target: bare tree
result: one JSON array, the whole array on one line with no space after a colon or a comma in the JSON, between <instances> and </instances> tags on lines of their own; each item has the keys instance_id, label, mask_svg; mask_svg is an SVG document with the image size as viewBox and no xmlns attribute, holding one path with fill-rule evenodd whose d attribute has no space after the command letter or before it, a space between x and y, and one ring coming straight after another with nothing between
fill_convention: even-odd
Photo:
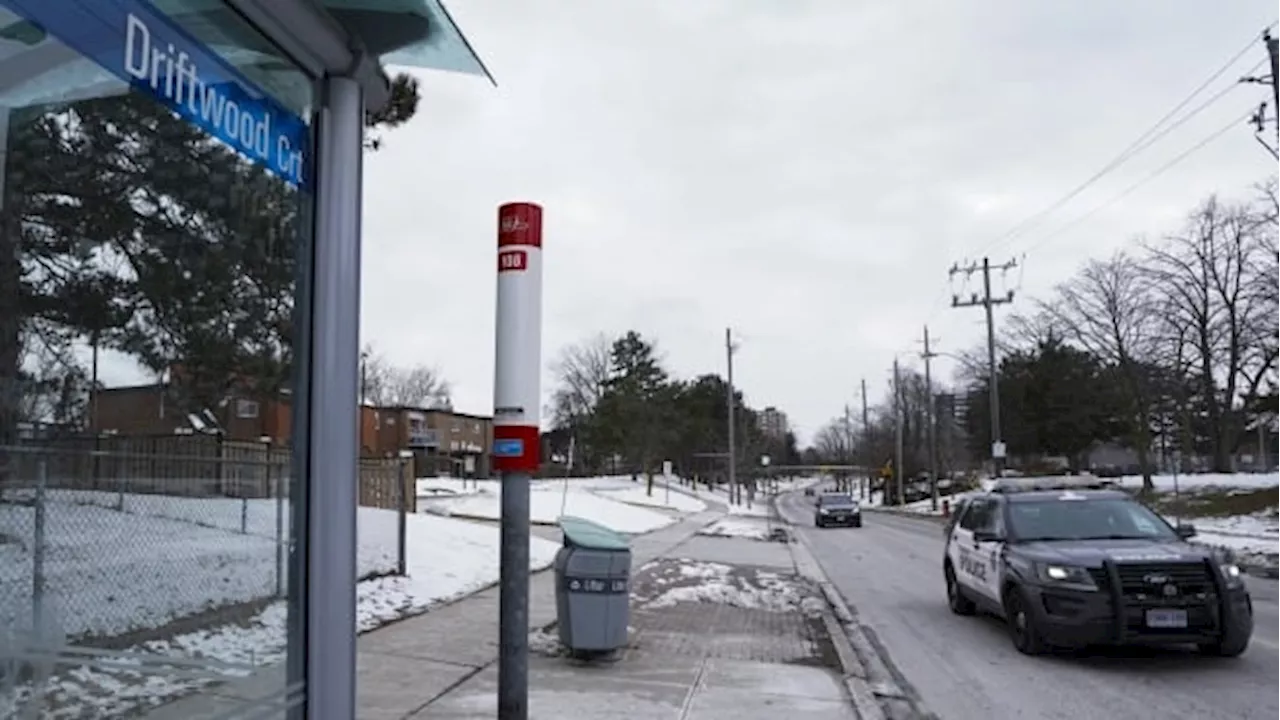
<instances>
[{"instance_id":1,"label":"bare tree","mask_svg":"<svg viewBox=\"0 0 1280 720\"><path fill-rule=\"evenodd\" d=\"M1150 271L1165 298L1164 314L1170 324L1190 342L1191 369L1199 385L1201 400L1212 434L1212 467L1218 473L1233 470L1233 459L1245 422L1245 409L1255 401L1266 382L1274 383L1277 359L1277 283L1274 192L1257 203L1231 205L1210 196L1192 215L1183 231L1147 248L1151 256Z\"/></svg>"},{"instance_id":2,"label":"bare tree","mask_svg":"<svg viewBox=\"0 0 1280 720\"><path fill-rule=\"evenodd\" d=\"M421 364L410 367L396 367L370 345L366 345L362 352L361 389L365 402L380 406L398 406L452 410L451 386L435 368Z\"/></svg>"},{"instance_id":3,"label":"bare tree","mask_svg":"<svg viewBox=\"0 0 1280 720\"><path fill-rule=\"evenodd\" d=\"M1152 400L1147 379L1149 364L1155 357L1159 326L1157 297L1151 290L1151 278L1134 258L1121 250L1106 260L1090 260L1074 278L1058 286L1052 299L1038 304L1040 310L1057 322L1065 335L1115 369L1124 396L1123 403L1143 476L1144 490L1152 490L1150 454L1152 445L1151 412Z\"/></svg>"},{"instance_id":4,"label":"bare tree","mask_svg":"<svg viewBox=\"0 0 1280 720\"><path fill-rule=\"evenodd\" d=\"M564 347L552 365L556 386L552 396L551 414L557 427L571 427L592 414L604 393L611 369L611 354L614 338L604 333L597 333L575 344Z\"/></svg>"},{"instance_id":5,"label":"bare tree","mask_svg":"<svg viewBox=\"0 0 1280 720\"><path fill-rule=\"evenodd\" d=\"M830 421L819 430L814 437L813 447L822 461L845 464L854 454L854 433L849 423L842 417Z\"/></svg>"}]
</instances>

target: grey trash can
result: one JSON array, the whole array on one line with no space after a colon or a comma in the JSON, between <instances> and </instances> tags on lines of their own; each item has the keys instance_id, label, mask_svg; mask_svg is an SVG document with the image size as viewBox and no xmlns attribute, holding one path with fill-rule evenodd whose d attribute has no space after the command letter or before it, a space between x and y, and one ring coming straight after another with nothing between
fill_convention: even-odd
<instances>
[{"instance_id":1,"label":"grey trash can","mask_svg":"<svg viewBox=\"0 0 1280 720\"><path fill-rule=\"evenodd\" d=\"M581 518L565 516L559 520L565 542L555 558L557 619L560 642L575 655L612 652L625 646L628 640L631 551L626 537L602 525Z\"/></svg>"}]
</instances>

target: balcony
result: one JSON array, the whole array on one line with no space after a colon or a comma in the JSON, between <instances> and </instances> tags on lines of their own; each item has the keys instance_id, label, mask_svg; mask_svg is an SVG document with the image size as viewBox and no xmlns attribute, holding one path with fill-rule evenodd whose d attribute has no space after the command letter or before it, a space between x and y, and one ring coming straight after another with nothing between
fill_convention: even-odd
<instances>
[{"instance_id":1,"label":"balcony","mask_svg":"<svg viewBox=\"0 0 1280 720\"><path fill-rule=\"evenodd\" d=\"M411 428L408 433L408 447L413 448L438 448L440 443L437 430L428 428Z\"/></svg>"}]
</instances>

